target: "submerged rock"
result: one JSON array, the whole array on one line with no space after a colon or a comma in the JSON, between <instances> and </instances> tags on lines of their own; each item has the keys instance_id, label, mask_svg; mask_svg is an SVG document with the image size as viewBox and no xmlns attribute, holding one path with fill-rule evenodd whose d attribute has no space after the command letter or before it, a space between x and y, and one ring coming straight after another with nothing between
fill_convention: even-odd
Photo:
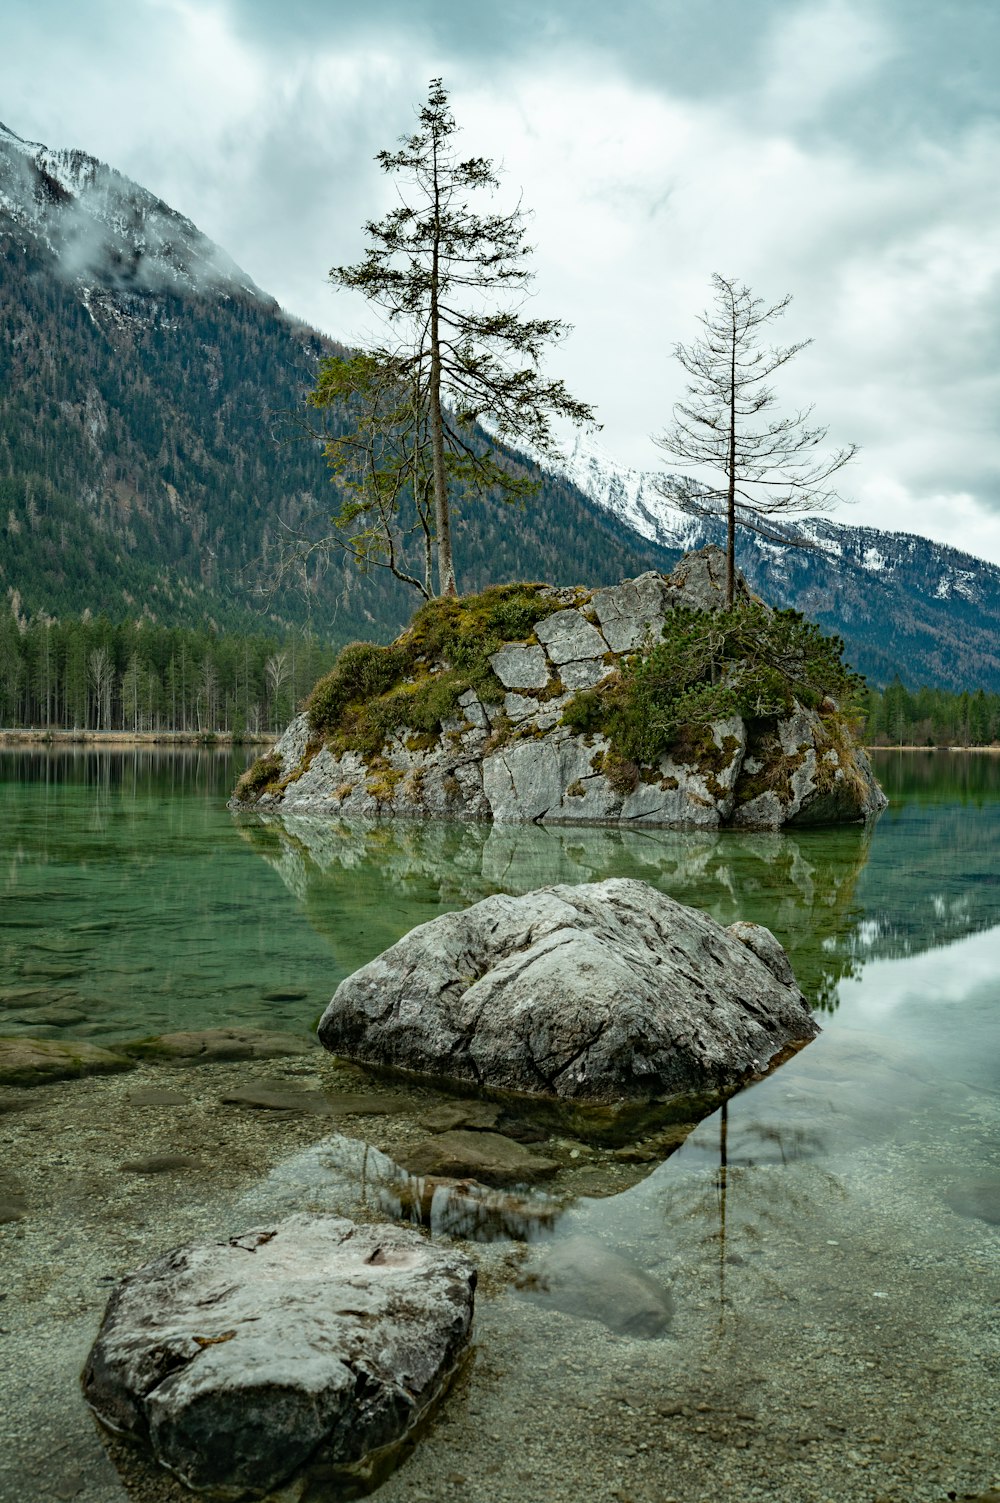
<instances>
[{"instance_id":1,"label":"submerged rock","mask_svg":"<svg viewBox=\"0 0 1000 1503\"><path fill-rule=\"evenodd\" d=\"M760 926L741 923L730 930L637 880L613 879L599 883L545 888L521 897L497 895L419 926L341 984L319 1022L319 1038L326 1048L344 1057L492 1088L588 1102L644 1101L709 1097L709 1104L764 1070L779 1053L819 1032L778 942Z\"/></svg>"},{"instance_id":2,"label":"submerged rock","mask_svg":"<svg viewBox=\"0 0 1000 1503\"><path fill-rule=\"evenodd\" d=\"M307 1054L313 1046L308 1041L294 1034L252 1028L222 1027L204 1030L190 1030L132 1040L118 1046L120 1052L134 1059L169 1062L198 1063L274 1058Z\"/></svg>"},{"instance_id":3,"label":"submerged rock","mask_svg":"<svg viewBox=\"0 0 1000 1503\"><path fill-rule=\"evenodd\" d=\"M557 1161L535 1154L518 1142L499 1133L483 1130L449 1130L424 1140L398 1156L399 1165L411 1174L456 1179L470 1178L487 1185L531 1184L552 1177L561 1167Z\"/></svg>"},{"instance_id":4,"label":"submerged rock","mask_svg":"<svg viewBox=\"0 0 1000 1503\"><path fill-rule=\"evenodd\" d=\"M366 1227L329 1215L296 1215L272 1227L258 1228L223 1243L186 1245L129 1274L113 1294L82 1378L85 1397L105 1426L149 1444L155 1458L190 1487L224 1500L260 1495L290 1480L307 1465L332 1482L385 1466L452 1373L470 1335L476 1274L467 1259L401 1227Z\"/></svg>"},{"instance_id":5,"label":"submerged rock","mask_svg":"<svg viewBox=\"0 0 1000 1503\"><path fill-rule=\"evenodd\" d=\"M943 1196L951 1209L960 1215L1000 1226L1000 1177L967 1179L949 1187Z\"/></svg>"},{"instance_id":6,"label":"submerged rock","mask_svg":"<svg viewBox=\"0 0 1000 1503\"><path fill-rule=\"evenodd\" d=\"M328 739L313 730L308 712L297 716L273 749L242 781L230 807L335 814L342 817L441 817L509 823L614 823L643 826L776 828L789 823L864 821L886 805L865 754L854 742L848 723L829 699L820 710L806 709L792 694L805 692L788 680L790 714L750 721L730 711L687 729L666 752L641 763L620 755L599 726L584 730L572 711L578 693L623 684L635 655L646 656L663 638L665 625L676 610L716 613L724 603L725 558L719 549L710 547L685 557L669 577L653 572L598 591L524 587L536 617L530 639L506 642L483 660L481 676L443 711L437 731L415 733L406 723L381 732L381 748L351 738L350 718ZM419 658L385 698L403 697L452 669L448 661ZM400 636L394 649L404 653L413 648L413 631ZM753 599L741 576L736 599L747 604Z\"/></svg>"},{"instance_id":7,"label":"submerged rock","mask_svg":"<svg viewBox=\"0 0 1000 1503\"><path fill-rule=\"evenodd\" d=\"M22 1187L19 1181L5 1171L0 1171L0 1225L20 1220L25 1216L27 1206Z\"/></svg>"},{"instance_id":8,"label":"submerged rock","mask_svg":"<svg viewBox=\"0 0 1000 1503\"><path fill-rule=\"evenodd\" d=\"M628 1259L590 1236L578 1235L556 1243L536 1255L527 1273L517 1283L521 1293L542 1300L561 1312L586 1320L598 1321L617 1334L650 1340L664 1334L671 1322L675 1306L669 1290Z\"/></svg>"},{"instance_id":9,"label":"submerged rock","mask_svg":"<svg viewBox=\"0 0 1000 1503\"><path fill-rule=\"evenodd\" d=\"M0 1038L0 1084L31 1086L52 1081L101 1073L111 1073L132 1068L133 1061L117 1052L113 1052L79 1040L67 1042L19 1037Z\"/></svg>"}]
</instances>

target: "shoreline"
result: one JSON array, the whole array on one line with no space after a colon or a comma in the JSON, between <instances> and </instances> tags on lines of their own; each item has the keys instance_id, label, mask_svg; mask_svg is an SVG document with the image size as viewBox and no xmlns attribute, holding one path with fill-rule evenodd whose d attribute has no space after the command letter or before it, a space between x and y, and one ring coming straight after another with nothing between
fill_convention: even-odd
<instances>
[{"instance_id":1,"label":"shoreline","mask_svg":"<svg viewBox=\"0 0 1000 1503\"><path fill-rule=\"evenodd\" d=\"M864 746L867 754L889 752L937 752L982 753L1000 755L1000 745L994 743L987 745L953 745L945 744L929 746L925 745L904 744L898 745L880 745Z\"/></svg>"},{"instance_id":2,"label":"shoreline","mask_svg":"<svg viewBox=\"0 0 1000 1503\"><path fill-rule=\"evenodd\" d=\"M0 746L32 745L37 746L62 746L83 745L94 747L125 748L151 746L179 746L210 749L216 747L269 745L276 741L278 733L244 734L236 737L230 732L172 731L138 732L18 728L2 728L0 732Z\"/></svg>"},{"instance_id":3,"label":"shoreline","mask_svg":"<svg viewBox=\"0 0 1000 1503\"><path fill-rule=\"evenodd\" d=\"M0 729L0 746L61 746L84 745L94 747L123 748L153 746L175 746L200 748L273 745L279 737L279 732L245 733L237 737L226 731L192 731L170 730L143 732L51 729L9 727ZM908 752L948 752L1000 754L1000 743L987 745L964 745L936 744L932 746L915 744L863 745L865 753Z\"/></svg>"}]
</instances>

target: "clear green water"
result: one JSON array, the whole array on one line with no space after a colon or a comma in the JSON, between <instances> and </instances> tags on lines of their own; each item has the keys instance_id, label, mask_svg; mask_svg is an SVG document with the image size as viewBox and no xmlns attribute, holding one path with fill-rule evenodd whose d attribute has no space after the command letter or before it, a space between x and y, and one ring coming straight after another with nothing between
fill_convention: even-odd
<instances>
[{"instance_id":1,"label":"clear green water","mask_svg":"<svg viewBox=\"0 0 1000 1503\"><path fill-rule=\"evenodd\" d=\"M508 1292L479 1303L477 1376L447 1419L382 1491L387 1503L436 1498L666 1501L941 1499L996 1483L1000 1345L1000 756L885 753L876 764L892 805L875 827L765 836L435 825L347 827L310 819L233 818L223 804L240 767L221 753L0 755L0 1033L113 1038L234 1022L307 1031L340 979L417 923L489 893L616 875L639 876L727 922L742 916L767 923L787 947L801 984L823 1015L820 1039L697 1128L679 1152L643 1168L620 1194L578 1195L555 1232L593 1236L672 1288L677 1313L668 1339L636 1342ZM350 1149L289 1158L246 1201L246 1219L309 1202L351 1210ZM656 1405L669 1400L687 1405L687 1418L665 1421Z\"/></svg>"},{"instance_id":2,"label":"clear green water","mask_svg":"<svg viewBox=\"0 0 1000 1503\"><path fill-rule=\"evenodd\" d=\"M230 1023L308 1029L341 979L419 922L492 893L619 876L638 876L727 923L740 916L768 924L788 949L801 984L816 1007L835 1010L845 996L843 981L876 961L932 951L1000 925L1000 757L887 753L878 766L893 805L876 827L759 835L436 824L345 826L314 818L232 817L224 806L242 759L215 752L62 753L0 752L0 1017L4 1031L113 1037ZM53 1005L72 1021L61 1025L44 1021Z\"/></svg>"}]
</instances>

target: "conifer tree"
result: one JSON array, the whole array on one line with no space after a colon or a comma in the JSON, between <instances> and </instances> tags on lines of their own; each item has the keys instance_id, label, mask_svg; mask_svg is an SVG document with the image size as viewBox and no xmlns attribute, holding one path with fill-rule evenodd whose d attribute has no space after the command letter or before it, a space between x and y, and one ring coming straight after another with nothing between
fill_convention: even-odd
<instances>
[{"instance_id":1,"label":"conifer tree","mask_svg":"<svg viewBox=\"0 0 1000 1503\"><path fill-rule=\"evenodd\" d=\"M769 308L746 287L714 273L715 309L700 316L705 334L690 345L676 344L673 353L690 377L686 400L674 404L672 425L653 442L666 455L694 475L660 477L660 491L678 508L703 519L725 519L727 531L726 604L732 608L735 590L735 530L738 525L782 544L802 542L781 525L781 517L828 510L839 497L825 482L853 458L858 446L853 443L825 458L817 458L814 451L826 436L826 427L809 427L810 407L783 418L760 418L777 400L767 380L811 342L807 340L785 347L760 347L760 332L788 309L790 294Z\"/></svg>"},{"instance_id":2,"label":"conifer tree","mask_svg":"<svg viewBox=\"0 0 1000 1503\"><path fill-rule=\"evenodd\" d=\"M360 523L360 552L420 588L393 549L392 532L404 503L411 508L412 528L430 539L436 553L438 594L456 594L449 494L494 489L516 497L529 488L508 473L475 423L483 419L500 440L525 441L543 453L552 446L551 419L565 417L578 424L594 420L591 407L572 397L561 380L544 377L539 367L546 346L566 335L569 326L556 319L526 317L518 306L531 283L525 214L519 206L506 213L479 209L500 184L493 163L482 157L460 158L454 142L458 129L441 80L433 79L414 134L402 138L398 151L380 151L375 161L395 179L400 202L379 220L365 224L368 246L361 262L331 269L330 280L339 288L359 291L384 313L390 341L353 359L326 361L312 402L320 407L347 402L354 426L327 441L328 458L350 493L343 515L335 520L342 529Z\"/></svg>"}]
</instances>

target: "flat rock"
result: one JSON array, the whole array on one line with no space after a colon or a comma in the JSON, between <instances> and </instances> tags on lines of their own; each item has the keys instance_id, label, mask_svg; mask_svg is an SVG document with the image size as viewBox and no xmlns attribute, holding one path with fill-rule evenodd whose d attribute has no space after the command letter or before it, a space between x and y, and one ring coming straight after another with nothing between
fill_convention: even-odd
<instances>
[{"instance_id":1,"label":"flat rock","mask_svg":"<svg viewBox=\"0 0 1000 1503\"><path fill-rule=\"evenodd\" d=\"M147 1175L152 1175L204 1168L203 1162L192 1156L180 1154L160 1154L147 1156L136 1160L122 1163L119 1167L121 1171Z\"/></svg>"},{"instance_id":2,"label":"flat rock","mask_svg":"<svg viewBox=\"0 0 1000 1503\"><path fill-rule=\"evenodd\" d=\"M0 1225L7 1224L22 1219L26 1212L27 1206L21 1184L11 1176L5 1173L0 1173Z\"/></svg>"},{"instance_id":3,"label":"flat rock","mask_svg":"<svg viewBox=\"0 0 1000 1503\"><path fill-rule=\"evenodd\" d=\"M87 1021L87 1013L82 1008L56 1003L51 1003L14 1016L12 1022L41 1027L71 1027Z\"/></svg>"},{"instance_id":4,"label":"flat rock","mask_svg":"<svg viewBox=\"0 0 1000 1503\"><path fill-rule=\"evenodd\" d=\"M446 1384L470 1335L476 1274L467 1258L430 1244L416 1231L388 1226L361 1227L332 1215L296 1215L274 1226L256 1228L226 1243L188 1244L130 1274L114 1291L83 1374L84 1395L104 1424L149 1446L155 1458L191 1488L230 1500L272 1491L311 1464L336 1486L338 1475L363 1473L367 1456L399 1445Z\"/></svg>"},{"instance_id":5,"label":"flat rock","mask_svg":"<svg viewBox=\"0 0 1000 1503\"><path fill-rule=\"evenodd\" d=\"M500 894L417 927L388 950L341 983L318 1025L323 1045L339 1056L494 1088L594 1103L692 1098L691 1119L753 1077L790 1045L811 1039L819 1030L775 939L757 926L741 925L735 933L640 881L615 879L599 883L545 888L517 898Z\"/></svg>"},{"instance_id":6,"label":"flat rock","mask_svg":"<svg viewBox=\"0 0 1000 1503\"><path fill-rule=\"evenodd\" d=\"M617 1334L646 1339L661 1337L671 1324L674 1308L671 1292L631 1261L591 1237L580 1235L553 1244L536 1258L527 1275L520 1280L518 1287L526 1295L543 1300L562 1312L586 1320L598 1321Z\"/></svg>"},{"instance_id":7,"label":"flat rock","mask_svg":"<svg viewBox=\"0 0 1000 1503\"><path fill-rule=\"evenodd\" d=\"M608 643L599 631L577 609L566 609L557 612L536 624L535 635L544 646L551 661L557 665L576 660L601 658L608 650Z\"/></svg>"},{"instance_id":8,"label":"flat rock","mask_svg":"<svg viewBox=\"0 0 1000 1503\"><path fill-rule=\"evenodd\" d=\"M396 1096L384 1094L346 1093L328 1092L325 1096L331 1112L334 1116L349 1115L369 1116L398 1114L407 1111L407 1103Z\"/></svg>"},{"instance_id":9,"label":"flat rock","mask_svg":"<svg viewBox=\"0 0 1000 1503\"><path fill-rule=\"evenodd\" d=\"M224 1028L196 1031L183 1031L133 1040L118 1045L120 1052L136 1059L171 1060L188 1063L274 1058L308 1053L313 1045L295 1034L248 1028Z\"/></svg>"},{"instance_id":10,"label":"flat rock","mask_svg":"<svg viewBox=\"0 0 1000 1503\"><path fill-rule=\"evenodd\" d=\"M0 987L0 1009L21 1009L63 1002L78 995L76 991L69 989L55 989L47 987L17 985Z\"/></svg>"},{"instance_id":11,"label":"flat rock","mask_svg":"<svg viewBox=\"0 0 1000 1503\"><path fill-rule=\"evenodd\" d=\"M948 1188L944 1197L951 1209L963 1216L984 1221L994 1225L1000 1225L1000 1177L965 1180Z\"/></svg>"},{"instance_id":12,"label":"flat rock","mask_svg":"<svg viewBox=\"0 0 1000 1503\"><path fill-rule=\"evenodd\" d=\"M490 656L489 663L505 689L541 689L547 684L549 677L549 666L545 651L541 646L509 644Z\"/></svg>"},{"instance_id":13,"label":"flat rock","mask_svg":"<svg viewBox=\"0 0 1000 1503\"><path fill-rule=\"evenodd\" d=\"M223 1104L243 1106L259 1110L283 1112L298 1112L325 1116L330 1115L330 1105L322 1091L297 1090L264 1084L233 1088L220 1098Z\"/></svg>"},{"instance_id":14,"label":"flat rock","mask_svg":"<svg viewBox=\"0 0 1000 1503\"><path fill-rule=\"evenodd\" d=\"M159 1088L143 1088L130 1093L127 1099L130 1105L144 1107L170 1107L188 1104L190 1098L180 1092Z\"/></svg>"},{"instance_id":15,"label":"flat rock","mask_svg":"<svg viewBox=\"0 0 1000 1503\"><path fill-rule=\"evenodd\" d=\"M74 979L84 974L86 968L79 965L42 962L27 962L21 966L21 974L27 978L44 978L50 981L56 981Z\"/></svg>"},{"instance_id":16,"label":"flat rock","mask_svg":"<svg viewBox=\"0 0 1000 1503\"><path fill-rule=\"evenodd\" d=\"M79 1040L65 1042L46 1039L0 1038L0 1084L33 1086L61 1079L73 1078L91 1074L110 1073L132 1068L132 1060L122 1055Z\"/></svg>"},{"instance_id":17,"label":"flat rock","mask_svg":"<svg viewBox=\"0 0 1000 1503\"><path fill-rule=\"evenodd\" d=\"M420 1126L433 1133L443 1133L458 1129L468 1129L476 1131L488 1131L495 1128L503 1109L496 1103L485 1101L457 1101L443 1104L428 1111L417 1119Z\"/></svg>"},{"instance_id":18,"label":"flat rock","mask_svg":"<svg viewBox=\"0 0 1000 1503\"><path fill-rule=\"evenodd\" d=\"M411 1174L458 1179L469 1178L488 1185L530 1184L552 1177L561 1167L557 1161L534 1154L520 1143L495 1132L452 1130L430 1137L397 1157L397 1162Z\"/></svg>"}]
</instances>

